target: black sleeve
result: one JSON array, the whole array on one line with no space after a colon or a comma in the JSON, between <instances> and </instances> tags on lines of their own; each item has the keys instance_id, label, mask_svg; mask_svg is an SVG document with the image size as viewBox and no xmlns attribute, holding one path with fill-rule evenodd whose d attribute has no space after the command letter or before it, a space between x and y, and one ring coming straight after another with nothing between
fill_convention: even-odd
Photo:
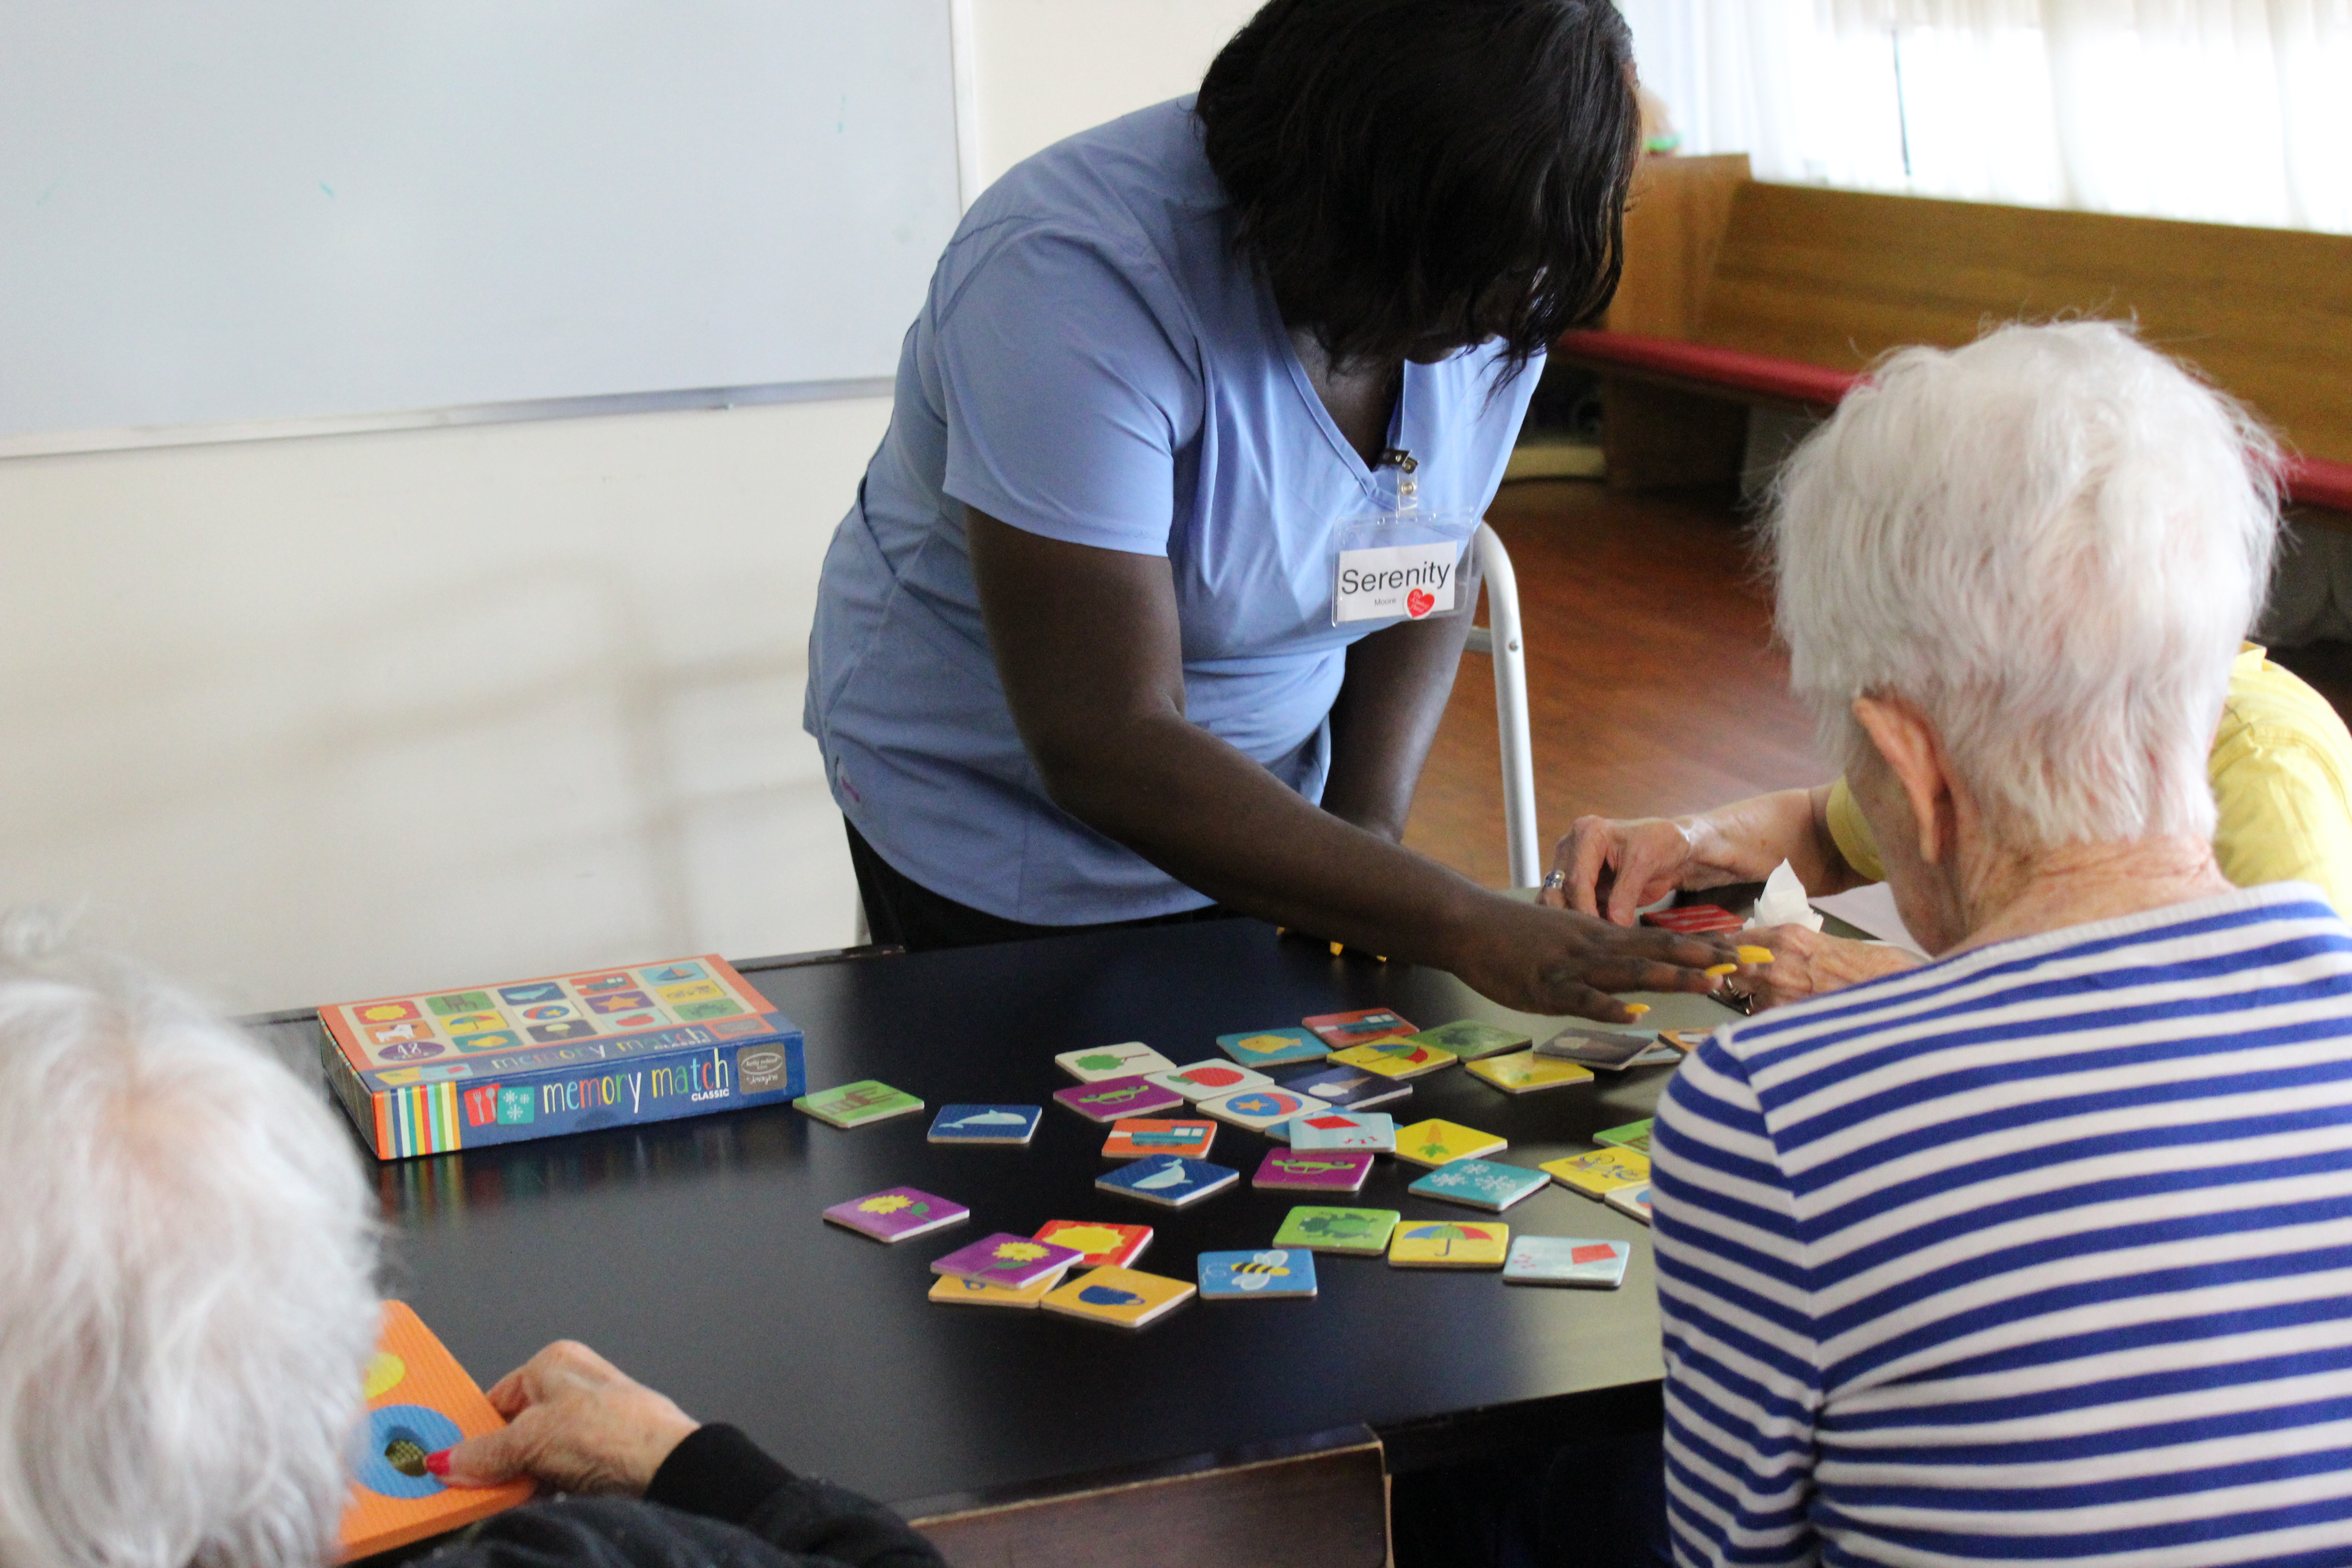
<instances>
[{"instance_id":1,"label":"black sleeve","mask_svg":"<svg viewBox=\"0 0 2352 1568\"><path fill-rule=\"evenodd\" d=\"M737 1524L785 1551L831 1562L877 1568L906 1568L942 1563L935 1549L887 1509L859 1495L824 1481L796 1478L731 1425L711 1424L698 1428L677 1447L656 1473L646 1494L649 1501Z\"/></svg>"},{"instance_id":2,"label":"black sleeve","mask_svg":"<svg viewBox=\"0 0 2352 1568\"><path fill-rule=\"evenodd\" d=\"M688 1438L657 1472L646 1500L572 1499L526 1505L488 1520L428 1559L433 1568L945 1568L938 1551L881 1505L828 1483L794 1477L731 1426L705 1426Z\"/></svg>"},{"instance_id":3,"label":"black sleeve","mask_svg":"<svg viewBox=\"0 0 2352 1568\"><path fill-rule=\"evenodd\" d=\"M646 1500L686 1512L743 1525L770 1496L793 1481L792 1474L737 1428L724 1424L705 1424L680 1441L654 1475L645 1494Z\"/></svg>"}]
</instances>

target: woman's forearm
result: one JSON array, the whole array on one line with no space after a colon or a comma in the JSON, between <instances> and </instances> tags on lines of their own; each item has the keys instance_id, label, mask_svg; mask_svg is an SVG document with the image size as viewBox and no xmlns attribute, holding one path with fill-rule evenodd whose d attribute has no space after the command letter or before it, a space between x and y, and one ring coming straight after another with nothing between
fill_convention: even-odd
<instances>
[{"instance_id":1,"label":"woman's forearm","mask_svg":"<svg viewBox=\"0 0 2352 1568\"><path fill-rule=\"evenodd\" d=\"M1680 937L1661 930L1632 930L1492 893L1424 857L1311 805L1227 743L1173 717L1097 728L1089 761L1068 758L1045 771L1049 788L1063 807L1188 884L1234 908L1387 956L1442 966L1494 1000L1524 1011L1625 1021L1631 1017L1610 993L1636 990L1706 990L1706 966L1731 960L1729 943Z\"/></svg>"},{"instance_id":2,"label":"woman's forearm","mask_svg":"<svg viewBox=\"0 0 2352 1568\"><path fill-rule=\"evenodd\" d=\"M1377 833L1309 803L1240 750L1188 721L1175 596L1164 560L1040 539L978 512L967 512L968 538L994 658L1016 728L1048 794L1062 809L1198 890L1240 910L1384 954L1441 965L1505 1005L1541 1013L1625 1017L1611 991L1707 988L1702 970L1729 955L1727 944L1613 928L1598 920L1503 899ZM1409 689L1378 725L1352 717L1350 751L1383 728L1390 737L1427 729L1427 704ZM1369 772L1350 784L1381 826L1402 810Z\"/></svg>"},{"instance_id":3,"label":"woman's forearm","mask_svg":"<svg viewBox=\"0 0 2352 1568\"><path fill-rule=\"evenodd\" d=\"M1372 951L1445 964L1493 895L1439 864L1307 802L1237 750L1176 715L1093 725L1084 745L1064 748L1043 771L1049 792L1065 810L1218 901L1278 923L1297 926Z\"/></svg>"}]
</instances>

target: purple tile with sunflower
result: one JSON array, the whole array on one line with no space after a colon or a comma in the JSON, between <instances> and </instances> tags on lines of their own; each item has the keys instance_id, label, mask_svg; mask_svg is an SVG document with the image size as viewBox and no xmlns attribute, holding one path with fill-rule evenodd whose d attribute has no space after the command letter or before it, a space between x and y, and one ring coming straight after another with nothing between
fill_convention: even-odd
<instances>
[{"instance_id":1,"label":"purple tile with sunflower","mask_svg":"<svg viewBox=\"0 0 2352 1568\"><path fill-rule=\"evenodd\" d=\"M823 1211L823 1219L890 1244L967 1220L971 1213L966 1206L909 1186L898 1186L833 1205Z\"/></svg>"},{"instance_id":2,"label":"purple tile with sunflower","mask_svg":"<svg viewBox=\"0 0 2352 1568\"><path fill-rule=\"evenodd\" d=\"M929 1268L936 1273L970 1279L1017 1289L1062 1272L1085 1257L1079 1250L1007 1233L989 1236L933 1261Z\"/></svg>"}]
</instances>

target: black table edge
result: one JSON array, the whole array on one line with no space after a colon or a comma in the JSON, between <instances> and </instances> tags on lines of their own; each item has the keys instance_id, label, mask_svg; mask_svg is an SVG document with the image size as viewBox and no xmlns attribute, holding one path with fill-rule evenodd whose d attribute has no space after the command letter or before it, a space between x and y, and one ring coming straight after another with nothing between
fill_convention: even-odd
<instances>
[{"instance_id":1,"label":"black table edge","mask_svg":"<svg viewBox=\"0 0 2352 1568\"><path fill-rule=\"evenodd\" d=\"M1376 1443L1381 1447L1384 1469L1391 1477L1465 1463L1494 1463L1497 1449L1528 1454L1597 1433L1653 1433L1663 1426L1662 1384L1653 1380L1373 1426L1360 1424L1228 1449L1065 1475L1045 1480L898 1500L891 1507L909 1521L934 1521L981 1511L1066 1500L1074 1496L1276 1462Z\"/></svg>"},{"instance_id":2,"label":"black table edge","mask_svg":"<svg viewBox=\"0 0 2352 1568\"><path fill-rule=\"evenodd\" d=\"M1495 1464L1497 1451L1528 1455L1595 1434L1654 1433L1663 1427L1662 1383L1653 1380L1444 1414L1379 1426L1388 1473L1392 1476L1467 1463Z\"/></svg>"},{"instance_id":3,"label":"black table edge","mask_svg":"<svg viewBox=\"0 0 2352 1568\"><path fill-rule=\"evenodd\" d=\"M976 1512L1065 1500L1074 1496L1151 1484L1207 1473L1252 1468L1319 1454L1378 1445L1381 1439L1370 1426L1360 1424L1292 1437L1267 1440L1229 1449L1060 1476L1045 1480L896 1501L892 1509L909 1521L932 1522Z\"/></svg>"},{"instance_id":4,"label":"black table edge","mask_svg":"<svg viewBox=\"0 0 2352 1568\"><path fill-rule=\"evenodd\" d=\"M834 963L856 962L903 956L907 950L898 944L868 943L838 949L822 950L746 960L727 960L739 973L803 967Z\"/></svg>"}]
</instances>

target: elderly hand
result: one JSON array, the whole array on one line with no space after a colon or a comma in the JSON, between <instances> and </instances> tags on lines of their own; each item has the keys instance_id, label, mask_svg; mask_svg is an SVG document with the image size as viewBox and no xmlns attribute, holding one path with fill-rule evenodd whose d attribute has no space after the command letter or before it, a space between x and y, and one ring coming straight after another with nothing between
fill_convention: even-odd
<instances>
[{"instance_id":1,"label":"elderly hand","mask_svg":"<svg viewBox=\"0 0 2352 1568\"><path fill-rule=\"evenodd\" d=\"M1902 949L1823 934L1795 924L1748 930L1738 933L1740 942L1769 948L1775 962L1736 978L1736 988L1752 998L1756 1012L1917 966L1919 959Z\"/></svg>"},{"instance_id":2,"label":"elderly hand","mask_svg":"<svg viewBox=\"0 0 2352 1568\"><path fill-rule=\"evenodd\" d=\"M1694 860L1694 839L1680 824L1663 818L1616 820L1589 816L1577 818L1556 847L1553 879L1546 880L1540 900L1587 914L1601 914L1618 925L1633 925L1638 910L1681 888Z\"/></svg>"},{"instance_id":3,"label":"elderly hand","mask_svg":"<svg viewBox=\"0 0 2352 1568\"><path fill-rule=\"evenodd\" d=\"M487 1392L490 1403L510 1424L500 1431L478 1436L429 1458L426 1466L454 1486L490 1486L527 1475L555 1489L570 1493L641 1495L670 1452L699 1426L667 1397L635 1382L584 1344L563 1340L549 1345Z\"/></svg>"}]
</instances>

